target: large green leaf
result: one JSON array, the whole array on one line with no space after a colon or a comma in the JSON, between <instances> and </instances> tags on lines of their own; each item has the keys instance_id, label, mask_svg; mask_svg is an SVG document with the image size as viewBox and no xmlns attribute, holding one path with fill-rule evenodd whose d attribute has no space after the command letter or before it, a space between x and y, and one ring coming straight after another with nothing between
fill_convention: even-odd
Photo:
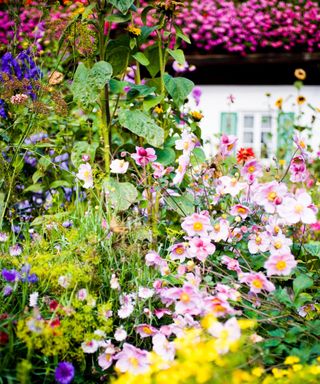
<instances>
[{"instance_id":1,"label":"large green leaf","mask_svg":"<svg viewBox=\"0 0 320 384\"><path fill-rule=\"evenodd\" d=\"M115 210L122 211L127 210L136 200L138 196L138 192L134 185L130 183L126 182L119 182L112 178L104 182L105 187L109 193L108 195L110 200L111 205L113 206Z\"/></svg>"},{"instance_id":2,"label":"large green leaf","mask_svg":"<svg viewBox=\"0 0 320 384\"><path fill-rule=\"evenodd\" d=\"M179 49L171 50L172 49L167 49L168 52L179 64L184 65L185 63L185 58L183 50Z\"/></svg>"},{"instance_id":3,"label":"large green leaf","mask_svg":"<svg viewBox=\"0 0 320 384\"><path fill-rule=\"evenodd\" d=\"M97 100L101 91L107 82L111 79L112 71L112 66L108 63L104 61L96 62L91 69L87 68L83 63L80 63L75 73L73 82L71 86L71 90L73 94L74 100L86 109L91 105L95 103Z\"/></svg>"},{"instance_id":4,"label":"large green leaf","mask_svg":"<svg viewBox=\"0 0 320 384\"><path fill-rule=\"evenodd\" d=\"M149 116L145 113L139 110L119 109L119 121L121 125L135 134L146 139L147 143L155 147L161 147L164 141L164 132L162 128L156 124L154 120Z\"/></svg>"},{"instance_id":5,"label":"large green leaf","mask_svg":"<svg viewBox=\"0 0 320 384\"><path fill-rule=\"evenodd\" d=\"M119 11L125 14L125 12L126 14L134 2L134 0L109 0L109 4L110 3L116 7Z\"/></svg>"},{"instance_id":6,"label":"large green leaf","mask_svg":"<svg viewBox=\"0 0 320 384\"><path fill-rule=\"evenodd\" d=\"M192 90L194 86L194 83L190 80L182 77L174 78L170 75L165 73L164 77L164 81L166 89L173 100L178 107L181 107Z\"/></svg>"},{"instance_id":7,"label":"large green leaf","mask_svg":"<svg viewBox=\"0 0 320 384\"><path fill-rule=\"evenodd\" d=\"M175 161L176 156L175 151L171 148L167 147L169 148L159 149L157 149L156 152L157 157L157 161L165 166L167 166L171 164Z\"/></svg>"},{"instance_id":8,"label":"large green leaf","mask_svg":"<svg viewBox=\"0 0 320 384\"><path fill-rule=\"evenodd\" d=\"M295 295L297 295L302 291L313 286L313 280L308 276L304 274L300 274L293 282L293 288Z\"/></svg>"},{"instance_id":9,"label":"large green leaf","mask_svg":"<svg viewBox=\"0 0 320 384\"><path fill-rule=\"evenodd\" d=\"M115 46L110 49L107 53L107 58L111 65L112 65L113 71L114 76L116 76L123 73L126 69L128 64L129 52L129 48L123 45L119 45L121 46Z\"/></svg>"}]
</instances>

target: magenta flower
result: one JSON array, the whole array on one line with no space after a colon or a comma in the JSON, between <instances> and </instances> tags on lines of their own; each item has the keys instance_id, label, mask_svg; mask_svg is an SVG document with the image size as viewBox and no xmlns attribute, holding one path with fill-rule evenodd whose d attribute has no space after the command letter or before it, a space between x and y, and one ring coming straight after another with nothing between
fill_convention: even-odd
<instances>
[{"instance_id":1,"label":"magenta flower","mask_svg":"<svg viewBox=\"0 0 320 384\"><path fill-rule=\"evenodd\" d=\"M268 213L275 213L277 207L282 203L283 199L287 193L287 187L284 183L280 183L273 181L268 183L260 185L257 190L254 194L254 199L256 203L264 207L265 211Z\"/></svg>"},{"instance_id":2,"label":"magenta flower","mask_svg":"<svg viewBox=\"0 0 320 384\"><path fill-rule=\"evenodd\" d=\"M153 148L146 148L146 149L142 147L136 147L136 153L130 155L135 160L136 164L141 166L144 167L149 163L154 161L158 158L157 157Z\"/></svg>"},{"instance_id":3,"label":"magenta flower","mask_svg":"<svg viewBox=\"0 0 320 384\"><path fill-rule=\"evenodd\" d=\"M246 162L241 170L241 175L246 179L248 183L252 184L256 178L262 176L263 173L261 164L255 159L251 159Z\"/></svg>"}]
</instances>

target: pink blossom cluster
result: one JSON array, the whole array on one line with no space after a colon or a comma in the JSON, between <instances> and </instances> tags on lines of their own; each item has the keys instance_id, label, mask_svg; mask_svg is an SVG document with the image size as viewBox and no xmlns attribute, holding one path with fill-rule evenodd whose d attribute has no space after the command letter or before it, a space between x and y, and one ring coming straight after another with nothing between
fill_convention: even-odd
<instances>
[{"instance_id":1,"label":"pink blossom cluster","mask_svg":"<svg viewBox=\"0 0 320 384\"><path fill-rule=\"evenodd\" d=\"M192 0L184 2L180 9L175 21L191 39L194 46L200 50L210 52L238 52L242 54L253 52L268 51L299 51L304 50L308 52L317 51L320 46L320 31L318 27L320 20L320 6L319 2L311 0L288 1L266 0L249 0L242 2L226 0ZM149 22L154 23L150 13Z\"/></svg>"}]
</instances>

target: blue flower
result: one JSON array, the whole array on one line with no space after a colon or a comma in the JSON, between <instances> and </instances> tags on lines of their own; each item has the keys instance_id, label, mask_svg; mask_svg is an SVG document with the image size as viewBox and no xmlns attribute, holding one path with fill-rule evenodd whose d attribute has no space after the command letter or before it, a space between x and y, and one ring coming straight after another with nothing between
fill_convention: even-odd
<instances>
[{"instance_id":1,"label":"blue flower","mask_svg":"<svg viewBox=\"0 0 320 384\"><path fill-rule=\"evenodd\" d=\"M7 269L3 269L2 271L2 275L3 279L7 281L7 282L11 282L11 283L19 280L20 279L20 275L19 272L13 269L9 270Z\"/></svg>"},{"instance_id":2,"label":"blue flower","mask_svg":"<svg viewBox=\"0 0 320 384\"><path fill-rule=\"evenodd\" d=\"M73 378L74 378L75 370L72 364L68 362L60 362L56 368L55 373L55 379L57 383L62 384L68 384L72 382Z\"/></svg>"}]
</instances>

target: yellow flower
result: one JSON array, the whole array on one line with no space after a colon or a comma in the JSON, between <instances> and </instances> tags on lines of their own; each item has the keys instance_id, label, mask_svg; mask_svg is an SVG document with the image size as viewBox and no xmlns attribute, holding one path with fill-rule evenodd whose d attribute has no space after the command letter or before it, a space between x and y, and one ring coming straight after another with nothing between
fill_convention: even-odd
<instances>
[{"instance_id":1,"label":"yellow flower","mask_svg":"<svg viewBox=\"0 0 320 384\"><path fill-rule=\"evenodd\" d=\"M296 69L294 73L295 77L299 80L305 80L306 76L306 72L303 69L299 68L301 69Z\"/></svg>"},{"instance_id":2,"label":"yellow flower","mask_svg":"<svg viewBox=\"0 0 320 384\"><path fill-rule=\"evenodd\" d=\"M287 375L289 373L285 370L280 369L276 368L273 368L272 371L273 376L276 378L281 378Z\"/></svg>"},{"instance_id":3,"label":"yellow flower","mask_svg":"<svg viewBox=\"0 0 320 384\"><path fill-rule=\"evenodd\" d=\"M162 114L164 112L162 107L161 106L157 106L154 108L154 112L158 114Z\"/></svg>"},{"instance_id":4,"label":"yellow flower","mask_svg":"<svg viewBox=\"0 0 320 384\"><path fill-rule=\"evenodd\" d=\"M254 320L246 319L239 319L238 322L239 325L242 330L249 329L251 329L255 327L256 326L256 322Z\"/></svg>"},{"instance_id":5,"label":"yellow flower","mask_svg":"<svg viewBox=\"0 0 320 384\"><path fill-rule=\"evenodd\" d=\"M283 98L280 98L276 100L275 105L277 108L281 109L283 104Z\"/></svg>"},{"instance_id":6,"label":"yellow flower","mask_svg":"<svg viewBox=\"0 0 320 384\"><path fill-rule=\"evenodd\" d=\"M293 371L296 372L297 372L303 369L303 365L301 364L294 364L292 367Z\"/></svg>"},{"instance_id":7,"label":"yellow flower","mask_svg":"<svg viewBox=\"0 0 320 384\"><path fill-rule=\"evenodd\" d=\"M284 364L287 365L292 365L300 362L300 358L296 356L289 356L285 359Z\"/></svg>"},{"instance_id":8,"label":"yellow flower","mask_svg":"<svg viewBox=\"0 0 320 384\"><path fill-rule=\"evenodd\" d=\"M256 367L254 368L253 368L251 372L253 376L257 377L261 377L264 372L264 369L260 367Z\"/></svg>"},{"instance_id":9,"label":"yellow flower","mask_svg":"<svg viewBox=\"0 0 320 384\"><path fill-rule=\"evenodd\" d=\"M285 159L280 159L279 161L279 165L283 167L283 165L284 167L286 163Z\"/></svg>"},{"instance_id":10,"label":"yellow flower","mask_svg":"<svg viewBox=\"0 0 320 384\"><path fill-rule=\"evenodd\" d=\"M201 121L201 120L204 116L199 112L197 111L193 111L190 113L192 117L194 120L194 121L198 122Z\"/></svg>"},{"instance_id":11,"label":"yellow flower","mask_svg":"<svg viewBox=\"0 0 320 384\"><path fill-rule=\"evenodd\" d=\"M129 33L131 37L137 37L141 35L141 29L137 27L136 27L133 25L129 25L126 29Z\"/></svg>"},{"instance_id":12,"label":"yellow flower","mask_svg":"<svg viewBox=\"0 0 320 384\"><path fill-rule=\"evenodd\" d=\"M303 96L301 95L297 97L297 104L301 105L305 103L306 102L306 98Z\"/></svg>"}]
</instances>

